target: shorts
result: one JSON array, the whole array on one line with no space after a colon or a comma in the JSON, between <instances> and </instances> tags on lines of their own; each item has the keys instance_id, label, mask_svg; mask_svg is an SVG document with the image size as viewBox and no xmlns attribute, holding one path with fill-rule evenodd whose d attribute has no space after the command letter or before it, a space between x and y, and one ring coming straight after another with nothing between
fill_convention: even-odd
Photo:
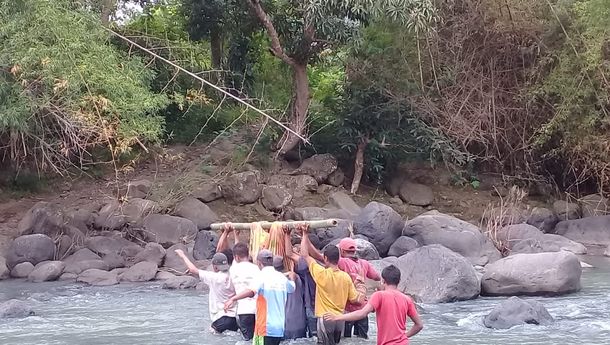
<instances>
[{"instance_id":1,"label":"shorts","mask_svg":"<svg viewBox=\"0 0 610 345\"><path fill-rule=\"evenodd\" d=\"M253 345L279 345L283 338L279 337L272 337L255 335L253 339Z\"/></svg>"},{"instance_id":2,"label":"shorts","mask_svg":"<svg viewBox=\"0 0 610 345\"><path fill-rule=\"evenodd\" d=\"M353 335L359 338L368 339L369 324L368 315L366 317L360 320L355 321L345 322L345 328L344 337L348 338L352 336L352 328L353 330Z\"/></svg>"},{"instance_id":3,"label":"shorts","mask_svg":"<svg viewBox=\"0 0 610 345\"><path fill-rule=\"evenodd\" d=\"M223 316L222 317L218 319L211 324L211 326L214 330L215 331L219 333L222 333L226 331L237 331L238 327L237 322L235 317Z\"/></svg>"},{"instance_id":4,"label":"shorts","mask_svg":"<svg viewBox=\"0 0 610 345\"><path fill-rule=\"evenodd\" d=\"M340 342L341 336L344 330L344 321L326 321L321 317L319 317L317 325L318 343L325 345L335 345Z\"/></svg>"},{"instance_id":5,"label":"shorts","mask_svg":"<svg viewBox=\"0 0 610 345\"><path fill-rule=\"evenodd\" d=\"M237 316L237 323L240 331L242 335L245 340L252 340L254 335L255 321L255 314L243 314Z\"/></svg>"}]
</instances>

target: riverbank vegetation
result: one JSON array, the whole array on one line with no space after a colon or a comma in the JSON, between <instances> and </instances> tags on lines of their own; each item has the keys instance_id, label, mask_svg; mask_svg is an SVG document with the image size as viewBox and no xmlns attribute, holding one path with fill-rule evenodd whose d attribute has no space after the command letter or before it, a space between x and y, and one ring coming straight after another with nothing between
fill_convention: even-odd
<instances>
[{"instance_id":1,"label":"riverbank vegetation","mask_svg":"<svg viewBox=\"0 0 610 345\"><path fill-rule=\"evenodd\" d=\"M352 180L353 193L360 183L380 183L404 161L425 160L451 168L458 182L476 184L478 173L491 172L514 177L521 185L550 184L569 192L610 192L610 25L610 2L603 0L517 0L416 0L388 1L342 0L314 1L242 0L105 0L0 1L0 159L9 183L25 172L41 175L92 171L101 166L112 166L161 144L193 144L209 142L229 128L257 126L259 135L252 140L257 152L276 153L290 159L314 152L335 154ZM252 105L290 128L290 133L231 97ZM222 93L181 70L178 66L222 88Z\"/></svg>"}]
</instances>

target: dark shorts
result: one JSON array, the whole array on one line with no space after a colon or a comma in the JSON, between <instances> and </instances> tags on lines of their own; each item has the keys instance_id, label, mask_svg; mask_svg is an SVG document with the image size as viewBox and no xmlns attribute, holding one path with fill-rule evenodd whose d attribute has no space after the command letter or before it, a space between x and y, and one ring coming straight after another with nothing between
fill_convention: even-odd
<instances>
[{"instance_id":1,"label":"dark shorts","mask_svg":"<svg viewBox=\"0 0 610 345\"><path fill-rule=\"evenodd\" d=\"M345 322L345 328L344 337L352 337L352 328L353 330L353 335L359 338L368 339L369 323L368 316L363 319L349 322Z\"/></svg>"},{"instance_id":2,"label":"dark shorts","mask_svg":"<svg viewBox=\"0 0 610 345\"><path fill-rule=\"evenodd\" d=\"M264 339L264 345L279 345L282 340L282 338L280 337L271 337L265 336Z\"/></svg>"},{"instance_id":3,"label":"dark shorts","mask_svg":"<svg viewBox=\"0 0 610 345\"><path fill-rule=\"evenodd\" d=\"M235 317L223 316L212 323L211 326L216 332L221 333L225 332L226 331L237 331L238 327L237 322Z\"/></svg>"},{"instance_id":4,"label":"dark shorts","mask_svg":"<svg viewBox=\"0 0 610 345\"><path fill-rule=\"evenodd\" d=\"M318 334L318 343L325 345L335 345L340 342L341 336L344 330L344 321L325 321L321 316L318 320L317 332Z\"/></svg>"},{"instance_id":5,"label":"dark shorts","mask_svg":"<svg viewBox=\"0 0 610 345\"><path fill-rule=\"evenodd\" d=\"M237 321L239 328L242 335L245 340L251 340L253 339L255 324L255 314L243 314L237 316Z\"/></svg>"}]
</instances>

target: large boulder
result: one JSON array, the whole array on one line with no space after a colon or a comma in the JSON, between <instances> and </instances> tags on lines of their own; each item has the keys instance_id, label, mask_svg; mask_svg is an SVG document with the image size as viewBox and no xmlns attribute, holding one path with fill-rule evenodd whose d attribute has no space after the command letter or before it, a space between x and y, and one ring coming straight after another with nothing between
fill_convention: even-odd
<instances>
[{"instance_id":1,"label":"large boulder","mask_svg":"<svg viewBox=\"0 0 610 345\"><path fill-rule=\"evenodd\" d=\"M238 173L230 176L223 181L220 186L223 196L227 202L237 205L251 204L255 202L260 198L262 190L261 181L256 171L247 171L246 172Z\"/></svg>"},{"instance_id":2,"label":"large boulder","mask_svg":"<svg viewBox=\"0 0 610 345\"><path fill-rule=\"evenodd\" d=\"M165 249L177 243L187 243L193 240L197 232L197 226L190 220L184 218L173 216L157 214L147 216L144 220L145 238L148 242L153 242L161 244Z\"/></svg>"},{"instance_id":3,"label":"large boulder","mask_svg":"<svg viewBox=\"0 0 610 345\"><path fill-rule=\"evenodd\" d=\"M88 260L78 261L70 263L66 263L65 267L64 272L67 273L79 274L89 269L98 269L106 271L110 269L109 265L101 259L96 259L94 260Z\"/></svg>"},{"instance_id":4,"label":"large boulder","mask_svg":"<svg viewBox=\"0 0 610 345\"><path fill-rule=\"evenodd\" d=\"M104 255L102 259L105 264L107 265L109 270L111 270L117 268L121 268L125 267L126 263L126 259L130 262L132 262L139 253L139 252L132 257L127 256L125 257L116 253L112 253Z\"/></svg>"},{"instance_id":5,"label":"large boulder","mask_svg":"<svg viewBox=\"0 0 610 345\"><path fill-rule=\"evenodd\" d=\"M166 250L166 254L163 265L169 272L180 275L186 273L188 269L181 258L175 253L175 250L181 249L193 263L195 260L192 255L184 244L176 244Z\"/></svg>"},{"instance_id":6,"label":"large boulder","mask_svg":"<svg viewBox=\"0 0 610 345\"><path fill-rule=\"evenodd\" d=\"M156 275L155 276L155 280L161 280L163 281L173 278L177 276L169 272L163 271L158 271Z\"/></svg>"},{"instance_id":7,"label":"large boulder","mask_svg":"<svg viewBox=\"0 0 610 345\"><path fill-rule=\"evenodd\" d=\"M106 230L117 230L122 228L126 225L128 221L128 217L121 212L121 203L117 200L111 200L111 201L102 206L98 211L96 216L94 218L94 225L97 229Z\"/></svg>"},{"instance_id":8,"label":"large boulder","mask_svg":"<svg viewBox=\"0 0 610 345\"><path fill-rule=\"evenodd\" d=\"M95 236L87 239L85 242L86 247L95 253L103 257L112 254L117 254L128 257L132 257L142 250L142 247L121 237L115 236Z\"/></svg>"},{"instance_id":9,"label":"large boulder","mask_svg":"<svg viewBox=\"0 0 610 345\"><path fill-rule=\"evenodd\" d=\"M326 181L330 174L334 172L337 169L338 165L337 159L331 154L316 154L306 159L302 162L301 166L292 172L291 175L308 175L313 177L318 183L322 183Z\"/></svg>"},{"instance_id":10,"label":"large boulder","mask_svg":"<svg viewBox=\"0 0 610 345\"><path fill-rule=\"evenodd\" d=\"M195 260L202 260L211 259L215 253L219 238L219 237L215 232L209 231L198 231L193 248L193 256Z\"/></svg>"},{"instance_id":11,"label":"large boulder","mask_svg":"<svg viewBox=\"0 0 610 345\"><path fill-rule=\"evenodd\" d=\"M55 237L58 234L62 233L62 231L69 222L69 217L67 217L60 205L56 203L42 202L38 202L28 211L18 224L18 232L21 236L33 234L43 234L51 237Z\"/></svg>"},{"instance_id":12,"label":"large boulder","mask_svg":"<svg viewBox=\"0 0 610 345\"><path fill-rule=\"evenodd\" d=\"M480 284L475 270L471 262L462 256L440 245L429 245L414 250L399 258L395 264L401 271L401 281L399 285L400 290L413 296L415 300L424 303L440 303L474 299L480 294Z\"/></svg>"},{"instance_id":13,"label":"large boulder","mask_svg":"<svg viewBox=\"0 0 610 345\"><path fill-rule=\"evenodd\" d=\"M82 261L95 260L101 260L102 258L97 254L87 248L82 248L71 255L64 260L64 262L66 265L66 270L68 273L68 267L72 264L74 264Z\"/></svg>"},{"instance_id":14,"label":"large boulder","mask_svg":"<svg viewBox=\"0 0 610 345\"><path fill-rule=\"evenodd\" d=\"M580 208L579 204L574 203L570 203L566 201L562 200L558 200L553 203L553 212L557 215L558 221L570 220L579 219L581 215Z\"/></svg>"},{"instance_id":15,"label":"large boulder","mask_svg":"<svg viewBox=\"0 0 610 345\"><path fill-rule=\"evenodd\" d=\"M356 246L356 253L357 257L369 261L379 260L380 258L379 254L376 249L371 243L364 239L360 238L355 238ZM334 245L334 246L338 245L340 239L335 239L326 246L324 247L322 251L328 246Z\"/></svg>"},{"instance_id":16,"label":"large boulder","mask_svg":"<svg viewBox=\"0 0 610 345\"><path fill-rule=\"evenodd\" d=\"M292 200L292 196L285 187L277 186L265 186L262 190L262 197L261 201L263 206L270 211L280 211L290 204Z\"/></svg>"},{"instance_id":17,"label":"large boulder","mask_svg":"<svg viewBox=\"0 0 610 345\"><path fill-rule=\"evenodd\" d=\"M195 288L199 281L197 278L190 276L176 276L165 280L162 286L163 289L186 289Z\"/></svg>"},{"instance_id":18,"label":"large boulder","mask_svg":"<svg viewBox=\"0 0 610 345\"><path fill-rule=\"evenodd\" d=\"M211 202L222 198L222 193L219 186L215 182L210 184L205 184L196 188L192 193L191 196L205 203Z\"/></svg>"},{"instance_id":19,"label":"large boulder","mask_svg":"<svg viewBox=\"0 0 610 345\"><path fill-rule=\"evenodd\" d=\"M562 250L570 251L575 254L586 254L587 250L585 246L579 243L572 241L565 237L553 234L547 234L542 232L537 228L528 224L518 224L505 227L496 232L496 239L502 243L509 250L511 254L524 253L556 252Z\"/></svg>"},{"instance_id":20,"label":"large boulder","mask_svg":"<svg viewBox=\"0 0 610 345\"><path fill-rule=\"evenodd\" d=\"M285 219L298 220L296 221L305 220L322 220L331 218L342 219L348 219L352 217L350 213L344 210L328 208L316 207L299 207L301 208L296 208L285 214Z\"/></svg>"},{"instance_id":21,"label":"large boulder","mask_svg":"<svg viewBox=\"0 0 610 345\"><path fill-rule=\"evenodd\" d=\"M559 218L554 213L554 212L546 208L535 207L531 212L526 222L526 223L536 227L537 228L546 233L552 231L557 223L559 222Z\"/></svg>"},{"instance_id":22,"label":"large boulder","mask_svg":"<svg viewBox=\"0 0 610 345\"><path fill-rule=\"evenodd\" d=\"M196 198L189 197L178 203L173 213L178 216L192 221L198 229L207 229L213 223L217 222L219 219L216 213L213 211L205 204Z\"/></svg>"},{"instance_id":23,"label":"large boulder","mask_svg":"<svg viewBox=\"0 0 610 345\"><path fill-rule=\"evenodd\" d=\"M532 300L524 300L518 297L511 297L495 307L489 314L484 317L483 322L487 328L498 329L508 329L516 326L525 324L544 325L548 325L554 322L554 320L545 307L540 302Z\"/></svg>"},{"instance_id":24,"label":"large boulder","mask_svg":"<svg viewBox=\"0 0 610 345\"><path fill-rule=\"evenodd\" d=\"M127 185L127 190L126 194L128 198L146 198L150 193L153 184L151 181L143 179L144 180L130 181Z\"/></svg>"},{"instance_id":25,"label":"large boulder","mask_svg":"<svg viewBox=\"0 0 610 345\"><path fill-rule=\"evenodd\" d=\"M353 217L357 216L361 212L362 208L348 195L344 192L338 191L330 194L328 199L331 206L337 209L343 210L349 213Z\"/></svg>"},{"instance_id":26,"label":"large boulder","mask_svg":"<svg viewBox=\"0 0 610 345\"><path fill-rule=\"evenodd\" d=\"M329 185L336 187L338 187L342 185L345 180L345 175L341 169L337 168L336 170L329 175L326 181Z\"/></svg>"},{"instance_id":27,"label":"large boulder","mask_svg":"<svg viewBox=\"0 0 610 345\"><path fill-rule=\"evenodd\" d=\"M351 235L350 229L353 227L350 221L340 220L336 227L316 229L314 234L317 239L318 243L316 245L310 234L310 239L314 245L319 248L323 248L324 247L335 240L338 244L338 240L346 237L350 237Z\"/></svg>"},{"instance_id":28,"label":"large boulder","mask_svg":"<svg viewBox=\"0 0 610 345\"><path fill-rule=\"evenodd\" d=\"M527 254L518 254L509 256L486 266L482 281L482 294L495 296L506 295L559 295L579 291L581 287L580 281L582 270L579 259L572 253L565 251L560 252Z\"/></svg>"},{"instance_id":29,"label":"large boulder","mask_svg":"<svg viewBox=\"0 0 610 345\"><path fill-rule=\"evenodd\" d=\"M24 278L28 277L30 273L34 270L34 266L32 263L28 262L23 262L16 265L13 268L10 273L10 276L14 278Z\"/></svg>"},{"instance_id":30,"label":"large boulder","mask_svg":"<svg viewBox=\"0 0 610 345\"><path fill-rule=\"evenodd\" d=\"M434 200L434 195L432 189L428 186L407 181L402 184L399 191L399 195L402 200L406 203L411 205L422 206L428 206L432 204Z\"/></svg>"},{"instance_id":31,"label":"large boulder","mask_svg":"<svg viewBox=\"0 0 610 345\"><path fill-rule=\"evenodd\" d=\"M386 256L390 247L401 235L404 222L399 214L390 207L386 205L376 202L372 202L364 207L353 223L354 233L365 236L377 249L381 256Z\"/></svg>"},{"instance_id":32,"label":"large boulder","mask_svg":"<svg viewBox=\"0 0 610 345\"><path fill-rule=\"evenodd\" d=\"M309 193L317 191L318 185L317 181L312 177L308 175L298 175L294 176L290 175L283 175L279 174L270 176L267 183L268 186L277 186L286 188L294 198L300 198L304 196Z\"/></svg>"},{"instance_id":33,"label":"large boulder","mask_svg":"<svg viewBox=\"0 0 610 345\"><path fill-rule=\"evenodd\" d=\"M12 269L16 265L23 262L29 262L35 265L43 261L53 260L55 253L55 245L53 241L49 236L42 234L32 234L18 237L11 243L8 249L6 258L8 267Z\"/></svg>"},{"instance_id":34,"label":"large boulder","mask_svg":"<svg viewBox=\"0 0 610 345\"><path fill-rule=\"evenodd\" d=\"M554 233L566 237L571 240L578 242L585 245L594 246L602 246L604 247L610 245L610 216L599 216L595 217L591 217L574 220L563 221L558 223L554 229Z\"/></svg>"},{"instance_id":35,"label":"large boulder","mask_svg":"<svg viewBox=\"0 0 610 345\"><path fill-rule=\"evenodd\" d=\"M110 272L102 270L96 269L90 269L80 273L75 281L85 283L94 286L106 286L115 285L119 283L117 274L114 272Z\"/></svg>"},{"instance_id":36,"label":"large boulder","mask_svg":"<svg viewBox=\"0 0 610 345\"><path fill-rule=\"evenodd\" d=\"M0 303L0 319L11 318L23 318L35 315L35 313L31 306L27 303L20 300L12 299L5 302Z\"/></svg>"},{"instance_id":37,"label":"large boulder","mask_svg":"<svg viewBox=\"0 0 610 345\"><path fill-rule=\"evenodd\" d=\"M144 282L153 280L155 278L158 268L157 263L143 261L136 264L131 267L126 271L119 276L120 281L135 282Z\"/></svg>"},{"instance_id":38,"label":"large boulder","mask_svg":"<svg viewBox=\"0 0 610 345\"><path fill-rule=\"evenodd\" d=\"M404 255L420 246L418 242L414 239L406 236L401 236L391 245L388 252L388 256L400 257L400 256Z\"/></svg>"},{"instance_id":39,"label":"large boulder","mask_svg":"<svg viewBox=\"0 0 610 345\"><path fill-rule=\"evenodd\" d=\"M136 255L133 262L135 264L141 262L150 262L154 263L159 266L163 263L163 260L166 254L166 251L160 244L151 242L152 243L147 243L143 250Z\"/></svg>"},{"instance_id":40,"label":"large boulder","mask_svg":"<svg viewBox=\"0 0 610 345\"><path fill-rule=\"evenodd\" d=\"M609 215L610 211L610 204L606 198L598 194L591 194L579 199L582 211L583 218L590 217Z\"/></svg>"},{"instance_id":41,"label":"large boulder","mask_svg":"<svg viewBox=\"0 0 610 345\"><path fill-rule=\"evenodd\" d=\"M6 261L4 257L0 256L0 280L8 279L10 276L10 271L7 266L6 263Z\"/></svg>"},{"instance_id":42,"label":"large boulder","mask_svg":"<svg viewBox=\"0 0 610 345\"><path fill-rule=\"evenodd\" d=\"M64 271L65 265L62 261L50 261L48 262L41 263L35 267L33 271L28 275L28 281L35 282L53 281L58 279Z\"/></svg>"},{"instance_id":43,"label":"large boulder","mask_svg":"<svg viewBox=\"0 0 610 345\"><path fill-rule=\"evenodd\" d=\"M477 226L461 220L452 216L440 213L436 211L431 211L416 217L408 221L405 225L401 235L410 237L416 240L422 246L434 244L439 244L456 252L467 258L473 264L482 266L501 258L500 252L496 249L494 245L480 230Z\"/></svg>"},{"instance_id":44,"label":"large boulder","mask_svg":"<svg viewBox=\"0 0 610 345\"><path fill-rule=\"evenodd\" d=\"M152 201L139 198L133 198L122 204L120 208L116 211L121 213L121 215L126 216L125 220L129 223L133 223L137 224L141 223L142 219L147 216L154 213L159 207L158 203Z\"/></svg>"},{"instance_id":45,"label":"large boulder","mask_svg":"<svg viewBox=\"0 0 610 345\"><path fill-rule=\"evenodd\" d=\"M76 281L78 274L72 273L67 273L65 272L56 280L61 281Z\"/></svg>"}]
</instances>

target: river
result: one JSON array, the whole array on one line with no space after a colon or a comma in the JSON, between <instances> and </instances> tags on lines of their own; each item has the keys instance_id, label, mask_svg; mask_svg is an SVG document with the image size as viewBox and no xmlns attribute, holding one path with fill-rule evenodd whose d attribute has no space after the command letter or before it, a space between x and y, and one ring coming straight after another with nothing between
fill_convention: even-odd
<instances>
[{"instance_id":1,"label":"river","mask_svg":"<svg viewBox=\"0 0 610 345\"><path fill-rule=\"evenodd\" d=\"M90 287L57 282L33 284L15 280L0 282L0 301L15 298L28 300L34 305L37 316L21 319L0 320L0 345L164 345L168 344L247 345L237 334L222 336L213 335L208 331L209 321L207 306L207 296L196 291L176 291L162 290L158 283L130 285L122 284L111 287ZM482 324L481 318L505 298L480 298L475 300L448 304L422 305L425 329L411 341L412 345L453 344L584 344L610 344L610 260L590 257L585 260L598 268L585 269L582 280L583 288L581 292L561 297L536 299L543 303L557 321L549 326L528 325L500 331L486 329ZM341 342L346 345L365 344L375 344L375 333L374 318L371 318L371 341L349 340ZM314 344L307 340L298 340L295 345Z\"/></svg>"}]
</instances>

